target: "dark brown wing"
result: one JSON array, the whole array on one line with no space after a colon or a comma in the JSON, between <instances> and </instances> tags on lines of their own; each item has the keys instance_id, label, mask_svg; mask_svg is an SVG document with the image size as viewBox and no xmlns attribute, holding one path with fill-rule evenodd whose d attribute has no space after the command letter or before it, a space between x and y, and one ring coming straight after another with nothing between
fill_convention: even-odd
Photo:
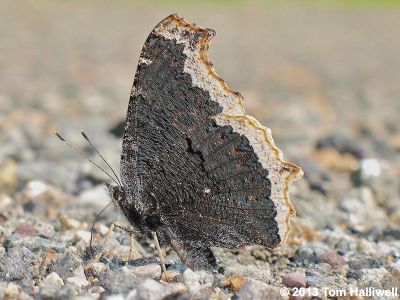
<instances>
[{"instance_id":1,"label":"dark brown wing","mask_svg":"<svg viewBox=\"0 0 400 300\"><path fill-rule=\"evenodd\" d=\"M188 244L195 244L231 247L255 243L274 248L285 241L289 230L289 219L295 213L288 197L288 186L291 181L301 176L301 169L292 164L282 161L280 152L274 144L269 129L263 127L252 117L245 115L240 94L229 89L215 73L205 54L209 41L214 35L214 31L190 24L174 14L160 23L149 36L144 46L132 90L123 142L123 152L121 162L122 177L128 199L132 202L142 215L159 218L159 222L168 228L172 239L183 248Z\"/></svg>"}]
</instances>

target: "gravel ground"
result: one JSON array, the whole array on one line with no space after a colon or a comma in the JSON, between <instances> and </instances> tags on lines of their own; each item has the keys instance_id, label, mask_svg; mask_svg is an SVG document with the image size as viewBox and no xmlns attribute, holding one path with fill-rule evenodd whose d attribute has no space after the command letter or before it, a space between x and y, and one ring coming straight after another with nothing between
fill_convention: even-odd
<instances>
[{"instance_id":1,"label":"gravel ground","mask_svg":"<svg viewBox=\"0 0 400 300\"><path fill-rule=\"evenodd\" d=\"M295 288L308 287L325 300L325 290L343 290L371 288L382 289L400 288L400 124L399 120L400 108L400 8L262 4L258 2L238 2L234 4L160 5L119 1L113 3L104 1L62 2L38 1L3 1L0 13L0 183L0 299L230 299L286 299L278 294L281 287ZM129 236L117 228L106 245L104 257L97 263L89 262L87 250L92 222L96 215L109 201L103 185L104 176L54 137L53 130L60 130L73 145L99 161L78 133L83 128L110 163L118 169L121 146L120 124L124 119L139 52L146 37L156 23L172 12L176 12L190 20L217 30L217 35L210 49L210 56L219 74L233 87L245 96L246 110L272 129L276 141L287 159L301 165L306 176L292 186L291 198L298 214L287 246L273 252L259 245L235 250L213 249L222 268L220 273L193 272L185 267L171 249L164 248L170 283L160 280L161 272L154 243L139 236L130 260ZM112 221L124 222L119 210L111 206L95 226L94 244L99 250ZM376 296L372 299L390 299Z\"/></svg>"}]
</instances>

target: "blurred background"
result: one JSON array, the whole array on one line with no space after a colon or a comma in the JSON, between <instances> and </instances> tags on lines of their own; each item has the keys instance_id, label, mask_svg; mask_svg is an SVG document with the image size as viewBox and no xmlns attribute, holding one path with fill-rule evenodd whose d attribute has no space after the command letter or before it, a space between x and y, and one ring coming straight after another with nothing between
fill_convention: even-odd
<instances>
[{"instance_id":1,"label":"blurred background","mask_svg":"<svg viewBox=\"0 0 400 300\"><path fill-rule=\"evenodd\" d=\"M297 162L305 170L305 179L294 184L292 198L298 214L293 240L299 248L303 240L317 241L351 261L353 256L367 255L371 249L383 251L379 267L396 261L400 248L399 174L400 170L400 1L323 1L85 1L1 1L0 13L0 178L1 208L10 205L10 199L22 202L27 212L30 208L25 192L32 180L38 180L95 207L90 218L108 201L101 184L106 177L54 137L53 131L58 130L74 145L99 161L81 137L80 130L84 130L115 169L119 169L121 142L121 126L124 122L132 83L140 51L147 36L158 22L171 13L177 13L187 20L217 30L209 50L209 56L219 74L231 87L244 95L246 111L272 130L274 138L287 160ZM338 243L333 237L348 241L371 243L369 250L356 250Z\"/></svg>"},{"instance_id":2,"label":"blurred background","mask_svg":"<svg viewBox=\"0 0 400 300\"><path fill-rule=\"evenodd\" d=\"M288 157L296 159L308 156L319 138L332 134L340 134L352 139L357 146L370 148L369 156L377 155L386 159L399 152L400 76L400 22L398 1L78 1L3 1L0 16L1 55L0 60L0 118L1 160L12 157L20 166L21 184L28 179L37 177L57 183L71 191L77 186L76 171L68 172L68 168L87 165L53 137L53 130L59 130L78 148L84 147L79 131L84 129L115 167L119 166L120 139L109 131L124 120L131 87L140 51L148 34L159 21L174 11L191 22L215 29L217 35L208 51L218 73L232 87L244 95L247 112L272 129L277 143Z\"/></svg>"}]
</instances>

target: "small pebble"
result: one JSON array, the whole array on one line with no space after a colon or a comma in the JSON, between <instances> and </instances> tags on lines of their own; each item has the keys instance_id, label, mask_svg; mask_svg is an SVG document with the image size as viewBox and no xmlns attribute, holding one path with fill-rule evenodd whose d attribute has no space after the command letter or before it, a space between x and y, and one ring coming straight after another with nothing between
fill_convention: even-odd
<instances>
[{"instance_id":1,"label":"small pebble","mask_svg":"<svg viewBox=\"0 0 400 300\"><path fill-rule=\"evenodd\" d=\"M78 288L82 288L86 287L90 285L90 282L87 281L86 278L78 277L79 276L75 276L73 277L69 277L66 279L68 283L72 284L78 287Z\"/></svg>"},{"instance_id":2,"label":"small pebble","mask_svg":"<svg viewBox=\"0 0 400 300\"><path fill-rule=\"evenodd\" d=\"M279 287L272 286L260 281L248 277L247 283L236 293L237 298L241 300L267 299L270 300L278 300L285 299L281 296Z\"/></svg>"},{"instance_id":3,"label":"small pebble","mask_svg":"<svg viewBox=\"0 0 400 300\"><path fill-rule=\"evenodd\" d=\"M351 154L358 159L365 157L365 152L363 148L352 138L336 133L329 136L319 139L316 144L316 149L331 148L335 148L338 152L342 153L347 153Z\"/></svg>"},{"instance_id":4,"label":"small pebble","mask_svg":"<svg viewBox=\"0 0 400 300\"><path fill-rule=\"evenodd\" d=\"M328 148L326 149L320 149L314 153L314 158L322 165L329 169L334 171L345 172L351 172L359 170L359 161L355 157L350 154L346 153L342 154L336 151L335 149Z\"/></svg>"},{"instance_id":5,"label":"small pebble","mask_svg":"<svg viewBox=\"0 0 400 300\"><path fill-rule=\"evenodd\" d=\"M345 258L332 251L328 251L319 256L319 261L327 263L333 267L338 267L342 266L346 264L346 262Z\"/></svg>"},{"instance_id":6,"label":"small pebble","mask_svg":"<svg viewBox=\"0 0 400 300\"><path fill-rule=\"evenodd\" d=\"M55 272L60 275L64 280L68 277L75 276L74 271L79 268L82 268L82 259L70 252L67 252L53 263L50 267L50 272Z\"/></svg>"},{"instance_id":7,"label":"small pebble","mask_svg":"<svg viewBox=\"0 0 400 300\"><path fill-rule=\"evenodd\" d=\"M190 269L186 269L183 274L184 280L191 294L195 294L199 292L202 288L206 287L211 287L213 283L214 280L213 275L204 271L193 271Z\"/></svg>"},{"instance_id":8,"label":"small pebble","mask_svg":"<svg viewBox=\"0 0 400 300\"><path fill-rule=\"evenodd\" d=\"M94 263L93 262L92 266L94 269L98 274L106 270L107 268L107 267L104 263L98 262Z\"/></svg>"},{"instance_id":9,"label":"small pebble","mask_svg":"<svg viewBox=\"0 0 400 300\"><path fill-rule=\"evenodd\" d=\"M160 264L150 264L142 266L134 267L128 271L130 272L136 276L141 277L146 277L154 279L160 279L161 275L161 268Z\"/></svg>"},{"instance_id":10,"label":"small pebble","mask_svg":"<svg viewBox=\"0 0 400 300\"><path fill-rule=\"evenodd\" d=\"M15 232L21 235L27 236L34 237L38 235L38 231L35 228L35 227L30 224L21 224L16 228Z\"/></svg>"},{"instance_id":11,"label":"small pebble","mask_svg":"<svg viewBox=\"0 0 400 300\"><path fill-rule=\"evenodd\" d=\"M104 236L108 233L109 229L109 227L108 227L103 224L96 224L96 230L103 236Z\"/></svg>"},{"instance_id":12,"label":"small pebble","mask_svg":"<svg viewBox=\"0 0 400 300\"><path fill-rule=\"evenodd\" d=\"M60 287L56 285L43 285L40 287L39 294L39 299L74 299L76 293L75 291L76 289L74 285L68 284L63 285L65 286Z\"/></svg>"},{"instance_id":13,"label":"small pebble","mask_svg":"<svg viewBox=\"0 0 400 300\"><path fill-rule=\"evenodd\" d=\"M166 272L162 274L162 280L163 280L170 283L173 282L184 282L184 281L183 277L181 273L175 270L167 270Z\"/></svg>"},{"instance_id":14,"label":"small pebble","mask_svg":"<svg viewBox=\"0 0 400 300\"><path fill-rule=\"evenodd\" d=\"M4 298L7 299L18 299L20 295L21 289L18 285L13 283L9 283L4 291Z\"/></svg>"},{"instance_id":15,"label":"small pebble","mask_svg":"<svg viewBox=\"0 0 400 300\"><path fill-rule=\"evenodd\" d=\"M96 285L91 287L87 290L91 293L96 293L100 294L104 292L106 290L101 286Z\"/></svg>"},{"instance_id":16,"label":"small pebble","mask_svg":"<svg viewBox=\"0 0 400 300\"><path fill-rule=\"evenodd\" d=\"M46 183L41 181L36 181L30 181L27 186L27 192L29 197L32 198L36 198L40 196L45 193L48 189L48 187Z\"/></svg>"},{"instance_id":17,"label":"small pebble","mask_svg":"<svg viewBox=\"0 0 400 300\"><path fill-rule=\"evenodd\" d=\"M228 281L230 285L230 287L233 292L237 292L246 284L247 280L245 277L238 275L233 275L228 278Z\"/></svg>"},{"instance_id":18,"label":"small pebble","mask_svg":"<svg viewBox=\"0 0 400 300\"><path fill-rule=\"evenodd\" d=\"M6 192L9 193L13 192L16 188L18 179L17 178L17 164L14 160L10 159L7 159L2 162L0 162L0 191Z\"/></svg>"},{"instance_id":19,"label":"small pebble","mask_svg":"<svg viewBox=\"0 0 400 300\"><path fill-rule=\"evenodd\" d=\"M287 273L282 279L282 283L286 286L290 288L305 288L306 286L306 278L303 274L299 273Z\"/></svg>"},{"instance_id":20,"label":"small pebble","mask_svg":"<svg viewBox=\"0 0 400 300\"><path fill-rule=\"evenodd\" d=\"M63 286L64 284L63 280L61 278L57 273L53 272L52 272L43 280L42 284L46 285Z\"/></svg>"},{"instance_id":21,"label":"small pebble","mask_svg":"<svg viewBox=\"0 0 400 300\"><path fill-rule=\"evenodd\" d=\"M145 279L139 283L136 289L135 288L136 292L132 292L128 295L127 300L134 299L158 300L163 298L166 297L172 293L172 289L167 286L163 285L157 281L147 278L149 279Z\"/></svg>"},{"instance_id":22,"label":"small pebble","mask_svg":"<svg viewBox=\"0 0 400 300\"><path fill-rule=\"evenodd\" d=\"M79 230L75 232L77 233L76 234L79 240L83 240L86 244L89 244L91 236L91 233L88 231L83 230Z\"/></svg>"},{"instance_id":23,"label":"small pebble","mask_svg":"<svg viewBox=\"0 0 400 300\"><path fill-rule=\"evenodd\" d=\"M0 258L0 281L4 280L5 281L9 281L20 280L28 278L32 278L36 273L36 270L29 259L22 259L30 257L26 252L28 249L23 250L19 248L4 256Z\"/></svg>"},{"instance_id":24,"label":"small pebble","mask_svg":"<svg viewBox=\"0 0 400 300\"><path fill-rule=\"evenodd\" d=\"M55 234L55 230L53 225L44 223L40 223L35 226L35 227L39 235L49 239L53 237Z\"/></svg>"},{"instance_id":25,"label":"small pebble","mask_svg":"<svg viewBox=\"0 0 400 300\"><path fill-rule=\"evenodd\" d=\"M9 210L13 203L13 199L8 195L6 194L0 193L0 210L3 212Z\"/></svg>"},{"instance_id":26,"label":"small pebble","mask_svg":"<svg viewBox=\"0 0 400 300\"><path fill-rule=\"evenodd\" d=\"M81 228L81 223L78 221L66 215L61 215L59 219L62 225L65 229L69 229L76 230Z\"/></svg>"}]
</instances>

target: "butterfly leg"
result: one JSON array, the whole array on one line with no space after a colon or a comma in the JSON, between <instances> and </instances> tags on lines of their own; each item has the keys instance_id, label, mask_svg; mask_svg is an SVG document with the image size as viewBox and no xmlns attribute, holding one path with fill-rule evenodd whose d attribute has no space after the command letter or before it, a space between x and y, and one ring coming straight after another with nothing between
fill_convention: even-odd
<instances>
[{"instance_id":1,"label":"butterfly leg","mask_svg":"<svg viewBox=\"0 0 400 300\"><path fill-rule=\"evenodd\" d=\"M134 241L135 241L133 233L130 233L130 247L129 256L129 260L132 260L133 256Z\"/></svg>"},{"instance_id":2,"label":"butterfly leg","mask_svg":"<svg viewBox=\"0 0 400 300\"><path fill-rule=\"evenodd\" d=\"M157 235L158 234L154 231L152 231L153 236L157 250L159 255L162 272L162 274L161 278L165 278L167 282L168 280L167 274L164 258L162 254L161 247L160 247Z\"/></svg>"},{"instance_id":3,"label":"butterfly leg","mask_svg":"<svg viewBox=\"0 0 400 300\"><path fill-rule=\"evenodd\" d=\"M102 256L104 255L105 251L104 251L108 243L108 241L112 233L115 228L119 228L129 233L130 235L130 247L129 259L131 259L132 258L133 248L136 248L140 254L144 257L148 257L147 253L146 252L141 246L134 238L134 233L135 235L136 231L121 224L117 222L113 222L110 226L104 238L103 244L100 252L98 253L94 259L94 261L99 261Z\"/></svg>"},{"instance_id":4,"label":"butterfly leg","mask_svg":"<svg viewBox=\"0 0 400 300\"><path fill-rule=\"evenodd\" d=\"M207 270L211 271L216 270L217 264L216 258L210 248L210 247L204 245L200 242L196 241L180 241L177 239L171 239L171 245L174 250L179 256L184 263L192 270Z\"/></svg>"},{"instance_id":5,"label":"butterfly leg","mask_svg":"<svg viewBox=\"0 0 400 300\"><path fill-rule=\"evenodd\" d=\"M129 260L132 260L133 258L133 250L135 249L143 256L141 257L148 258L149 256L149 255L137 241L135 238L135 234L137 234L137 232L131 227L129 228L131 228L129 232L128 232L130 235L130 245Z\"/></svg>"}]
</instances>

